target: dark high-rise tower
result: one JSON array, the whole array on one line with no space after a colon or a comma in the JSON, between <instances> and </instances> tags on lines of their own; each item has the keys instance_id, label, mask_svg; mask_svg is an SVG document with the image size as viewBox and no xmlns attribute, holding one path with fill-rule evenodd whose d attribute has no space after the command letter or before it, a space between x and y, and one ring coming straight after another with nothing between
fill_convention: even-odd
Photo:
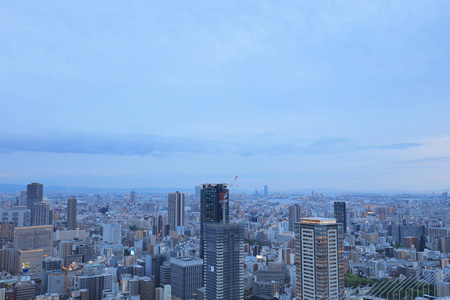
<instances>
[{"instance_id":1,"label":"dark high-rise tower","mask_svg":"<svg viewBox=\"0 0 450 300\"><path fill-rule=\"evenodd\" d=\"M130 200L131 204L134 204L136 201L136 192L134 191L133 190L130 194Z\"/></svg>"},{"instance_id":2,"label":"dark high-rise tower","mask_svg":"<svg viewBox=\"0 0 450 300\"><path fill-rule=\"evenodd\" d=\"M206 289L205 300L213 300L218 299L227 300L244 299L244 279L243 277L244 263L243 240L244 232L243 224L233 224L207 223L204 230L205 236L205 251L204 270L205 278L204 280Z\"/></svg>"},{"instance_id":3,"label":"dark high-rise tower","mask_svg":"<svg viewBox=\"0 0 450 300\"><path fill-rule=\"evenodd\" d=\"M190 300L196 299L195 295L197 290L202 287L202 280L203 260L199 258L193 257L185 256L183 257L172 257L170 260L170 278L172 289L172 296L177 299L181 299Z\"/></svg>"},{"instance_id":4,"label":"dark high-rise tower","mask_svg":"<svg viewBox=\"0 0 450 300\"><path fill-rule=\"evenodd\" d=\"M212 223L229 223L229 191L226 184L203 184L201 192L201 203L200 226L200 256L203 260L204 256L204 248L205 246L204 241L205 231L204 233L205 224Z\"/></svg>"},{"instance_id":5,"label":"dark high-rise tower","mask_svg":"<svg viewBox=\"0 0 450 300\"><path fill-rule=\"evenodd\" d=\"M337 223L339 223L343 224L344 232L345 234L347 225L346 208L346 203L344 202L334 202L334 218L336 219Z\"/></svg>"},{"instance_id":6,"label":"dark high-rise tower","mask_svg":"<svg viewBox=\"0 0 450 300\"><path fill-rule=\"evenodd\" d=\"M43 201L43 184L36 183L32 183L27 185L27 208L31 210L31 221L33 222L35 219L34 207L34 203Z\"/></svg>"},{"instance_id":7,"label":"dark high-rise tower","mask_svg":"<svg viewBox=\"0 0 450 300\"><path fill-rule=\"evenodd\" d=\"M177 191L176 193L169 193L168 196L168 218L170 229L175 230L178 228L176 227L184 226L185 222L185 194Z\"/></svg>"},{"instance_id":8,"label":"dark high-rise tower","mask_svg":"<svg viewBox=\"0 0 450 300\"><path fill-rule=\"evenodd\" d=\"M302 215L302 208L299 204L295 204L290 206L289 207L289 231L294 231L294 224L301 221Z\"/></svg>"},{"instance_id":9,"label":"dark high-rise tower","mask_svg":"<svg viewBox=\"0 0 450 300\"><path fill-rule=\"evenodd\" d=\"M70 230L74 230L76 229L77 221L77 199L74 197L76 196L72 196L68 199L67 206L67 228Z\"/></svg>"}]
</instances>

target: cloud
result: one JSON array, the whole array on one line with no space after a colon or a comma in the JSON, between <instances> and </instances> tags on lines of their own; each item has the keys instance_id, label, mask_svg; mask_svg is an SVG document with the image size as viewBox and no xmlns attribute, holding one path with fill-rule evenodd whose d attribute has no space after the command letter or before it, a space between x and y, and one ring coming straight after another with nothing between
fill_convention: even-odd
<instances>
[{"instance_id":1,"label":"cloud","mask_svg":"<svg viewBox=\"0 0 450 300\"><path fill-rule=\"evenodd\" d=\"M450 157L427 157L423 158L414 160L403 161L399 163L401 164L414 164L430 162L445 162L450 161Z\"/></svg>"},{"instance_id":2,"label":"cloud","mask_svg":"<svg viewBox=\"0 0 450 300\"><path fill-rule=\"evenodd\" d=\"M181 153L205 153L213 151L216 147L209 140L184 137L175 137L147 134L73 134L60 134L10 135L4 133L0 135L0 152L28 151L35 152L66 153L93 154L128 155L152 155L157 156Z\"/></svg>"},{"instance_id":3,"label":"cloud","mask_svg":"<svg viewBox=\"0 0 450 300\"><path fill-rule=\"evenodd\" d=\"M396 150L407 149L413 147L418 147L424 145L420 143L395 143L397 144L392 144L388 145L380 146L377 148L391 150Z\"/></svg>"},{"instance_id":4,"label":"cloud","mask_svg":"<svg viewBox=\"0 0 450 300\"><path fill-rule=\"evenodd\" d=\"M28 151L33 152L68 153L110 155L144 155L163 156L187 153L194 154L214 154L231 153L243 156L268 155L320 155L332 153L353 151L361 149L348 140L340 138L324 138L313 140L280 140L273 136L252 136L244 140L234 137L218 137L210 138L166 136L151 134L94 134L90 133L50 134L29 134L15 135L0 133L0 152Z\"/></svg>"}]
</instances>

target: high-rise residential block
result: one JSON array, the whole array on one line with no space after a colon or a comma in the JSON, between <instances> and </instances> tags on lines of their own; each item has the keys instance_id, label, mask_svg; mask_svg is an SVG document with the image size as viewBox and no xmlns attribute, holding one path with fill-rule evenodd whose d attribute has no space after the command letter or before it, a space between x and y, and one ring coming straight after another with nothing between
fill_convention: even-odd
<instances>
[{"instance_id":1,"label":"high-rise residential block","mask_svg":"<svg viewBox=\"0 0 450 300\"><path fill-rule=\"evenodd\" d=\"M205 236L205 249L204 272L206 292L205 299L210 300L216 299L231 300L244 299L244 280L243 276L244 262L243 240L244 232L244 227L240 224L207 223L204 230Z\"/></svg>"},{"instance_id":2,"label":"high-rise residential block","mask_svg":"<svg viewBox=\"0 0 450 300\"><path fill-rule=\"evenodd\" d=\"M293 232L295 227L294 224L301 221L302 215L302 208L299 204L295 204L290 206L289 207L289 231L291 231Z\"/></svg>"},{"instance_id":3,"label":"high-rise residential block","mask_svg":"<svg viewBox=\"0 0 450 300\"><path fill-rule=\"evenodd\" d=\"M204 246L205 248L204 237L205 236L204 229L206 224L211 223L215 224L218 223L229 223L229 191L226 184L203 184L201 192L201 202L200 225L200 258L204 259Z\"/></svg>"},{"instance_id":4,"label":"high-rise residential block","mask_svg":"<svg viewBox=\"0 0 450 300\"><path fill-rule=\"evenodd\" d=\"M344 232L345 233L346 232L347 222L347 218L346 203L344 202L334 202L334 218L336 219L337 223L339 223L343 224Z\"/></svg>"},{"instance_id":5,"label":"high-rise residential block","mask_svg":"<svg viewBox=\"0 0 450 300\"><path fill-rule=\"evenodd\" d=\"M51 225L52 223L52 219L50 213L50 207L47 203L43 202L37 202L33 204L34 218L35 219L31 222L36 226L47 225Z\"/></svg>"},{"instance_id":6,"label":"high-rise residential block","mask_svg":"<svg viewBox=\"0 0 450 300\"><path fill-rule=\"evenodd\" d=\"M168 193L168 218L170 229L175 230L179 229L179 227L183 227L185 224L185 194L177 191L176 193Z\"/></svg>"},{"instance_id":7,"label":"high-rise residential block","mask_svg":"<svg viewBox=\"0 0 450 300\"><path fill-rule=\"evenodd\" d=\"M31 219L32 223L35 219L34 214L34 203L43 201L43 185L38 183L32 183L27 185L27 208L31 210ZM36 224L31 224L34 225Z\"/></svg>"},{"instance_id":8,"label":"high-rise residential block","mask_svg":"<svg viewBox=\"0 0 450 300\"><path fill-rule=\"evenodd\" d=\"M344 231L342 223L336 223L336 219L320 218L303 218L301 223L296 223L295 234L295 250L296 279L297 299L304 300L314 299L323 300L338 300L343 299L344 291L344 269L343 246Z\"/></svg>"},{"instance_id":9,"label":"high-rise residential block","mask_svg":"<svg viewBox=\"0 0 450 300\"><path fill-rule=\"evenodd\" d=\"M170 259L171 272L171 276L172 296L178 299L190 300L195 299L196 290L202 286L203 260L199 258L186 256L184 257L174 257Z\"/></svg>"},{"instance_id":10,"label":"high-rise residential block","mask_svg":"<svg viewBox=\"0 0 450 300\"><path fill-rule=\"evenodd\" d=\"M67 206L67 229L70 230L75 230L77 227L77 199L73 196L72 196L68 199Z\"/></svg>"}]
</instances>

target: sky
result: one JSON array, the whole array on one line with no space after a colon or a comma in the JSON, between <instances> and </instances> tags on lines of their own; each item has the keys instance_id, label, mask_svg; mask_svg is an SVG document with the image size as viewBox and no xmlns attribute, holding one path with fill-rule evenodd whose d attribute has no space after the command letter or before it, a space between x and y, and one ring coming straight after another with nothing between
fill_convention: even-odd
<instances>
[{"instance_id":1,"label":"sky","mask_svg":"<svg viewBox=\"0 0 450 300\"><path fill-rule=\"evenodd\" d=\"M43 3L37 1L0 1L0 183L24 184L36 181L48 186L66 186L139 188L146 187L189 188L208 182L230 182L237 176L239 188L245 190L261 189L267 183L270 192L299 191L314 188L360 191L436 191L450 188L450 1L440 1L255 1L55 1Z\"/></svg>"}]
</instances>

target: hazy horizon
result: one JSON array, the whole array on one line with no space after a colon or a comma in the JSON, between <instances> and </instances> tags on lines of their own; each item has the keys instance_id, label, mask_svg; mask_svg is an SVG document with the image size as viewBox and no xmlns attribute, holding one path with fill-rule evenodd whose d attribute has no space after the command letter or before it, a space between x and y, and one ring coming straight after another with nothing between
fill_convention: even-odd
<instances>
[{"instance_id":1,"label":"hazy horizon","mask_svg":"<svg viewBox=\"0 0 450 300\"><path fill-rule=\"evenodd\" d=\"M0 120L0 183L13 184L40 182L47 186L112 187L128 188L165 187L189 188L205 182L231 182L237 175L240 188L250 191L268 184L271 191L291 191L311 187L355 191L439 191L450 186L450 45L450 22L446 13L450 7L449 1L381 1L377 2L345 1L304 2L240 1L119 2L99 1L79 4L54 1L42 5L38 1L0 3L0 36L2 40L0 78L0 94L3 114Z\"/></svg>"}]
</instances>

